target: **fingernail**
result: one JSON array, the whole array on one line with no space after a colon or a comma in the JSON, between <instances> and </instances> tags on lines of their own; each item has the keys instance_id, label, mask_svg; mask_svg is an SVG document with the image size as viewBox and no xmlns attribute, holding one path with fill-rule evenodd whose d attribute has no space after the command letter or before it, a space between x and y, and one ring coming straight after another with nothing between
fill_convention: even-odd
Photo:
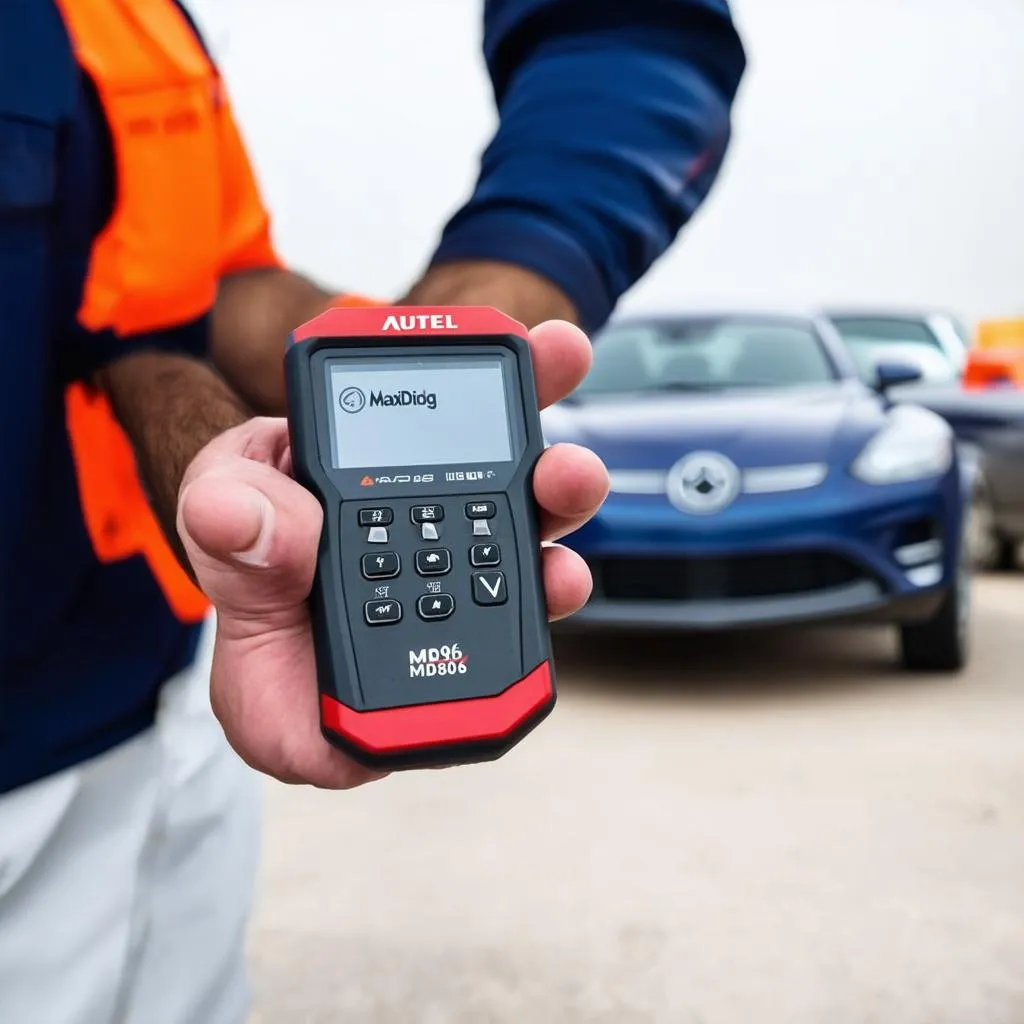
<instances>
[{"instance_id":1,"label":"fingernail","mask_svg":"<svg viewBox=\"0 0 1024 1024\"><path fill-rule=\"evenodd\" d=\"M268 555L273 538L276 515L274 507L262 492L254 488L247 488L247 498L258 515L260 523L259 532L255 541L248 549L232 553L232 557L238 562L252 567L265 568L269 566Z\"/></svg>"}]
</instances>

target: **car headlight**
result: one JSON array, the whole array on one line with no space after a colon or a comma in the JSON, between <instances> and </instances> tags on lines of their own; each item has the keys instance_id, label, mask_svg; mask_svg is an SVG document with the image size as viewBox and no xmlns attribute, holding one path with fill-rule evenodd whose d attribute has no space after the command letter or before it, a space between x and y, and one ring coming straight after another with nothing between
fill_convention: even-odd
<instances>
[{"instance_id":1,"label":"car headlight","mask_svg":"<svg viewBox=\"0 0 1024 1024\"><path fill-rule=\"evenodd\" d=\"M851 466L852 474L864 482L874 485L894 484L942 476L949 470L954 457L954 441L952 431L944 420L927 410L911 406L901 406L892 410L888 424L876 433L866 445Z\"/></svg>"}]
</instances>

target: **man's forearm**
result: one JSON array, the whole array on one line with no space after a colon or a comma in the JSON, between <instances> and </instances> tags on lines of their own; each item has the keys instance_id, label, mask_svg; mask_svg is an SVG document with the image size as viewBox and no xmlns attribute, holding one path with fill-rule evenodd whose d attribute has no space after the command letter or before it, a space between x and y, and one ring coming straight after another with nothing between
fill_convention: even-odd
<instances>
[{"instance_id":1,"label":"man's forearm","mask_svg":"<svg viewBox=\"0 0 1024 1024\"><path fill-rule=\"evenodd\" d=\"M578 324L578 312L566 295L548 280L529 270L515 265L488 261L467 261L438 264L432 267L400 302L405 305L475 305L492 306L522 322L528 329L548 320L565 320Z\"/></svg>"},{"instance_id":2,"label":"man's forearm","mask_svg":"<svg viewBox=\"0 0 1024 1024\"><path fill-rule=\"evenodd\" d=\"M295 328L323 311L336 295L293 271L274 269L241 272L222 279L212 317L210 354L214 365L257 413L269 415L283 415L285 411L283 361L287 336Z\"/></svg>"},{"instance_id":3,"label":"man's forearm","mask_svg":"<svg viewBox=\"0 0 1024 1024\"><path fill-rule=\"evenodd\" d=\"M273 270L245 272L223 279L212 318L211 359L217 368L257 414L284 415L286 405L283 372L284 345L288 334L298 326L322 312L336 295L292 271ZM550 319L578 320L577 311L565 295L549 281L522 267L500 262L468 261L434 265L398 304L403 305L493 305L531 327Z\"/></svg>"},{"instance_id":4,"label":"man's forearm","mask_svg":"<svg viewBox=\"0 0 1024 1024\"><path fill-rule=\"evenodd\" d=\"M247 400L255 413L268 416L285 415L285 341L291 331L326 309L336 294L288 270L270 269L233 274L222 281L213 312L210 351L212 362L232 387ZM509 263L469 261L433 265L398 305L474 305L495 306L532 328L549 319L564 319L576 323L579 314L561 291L536 273Z\"/></svg>"},{"instance_id":5,"label":"man's forearm","mask_svg":"<svg viewBox=\"0 0 1024 1024\"><path fill-rule=\"evenodd\" d=\"M117 416L134 447L140 472L149 494L150 502L167 538L187 569L188 565L180 545L176 528L178 490L185 471L196 455L209 441L250 418L251 412L226 382L208 364L185 356L161 353L139 353L116 361L103 371L98 382L106 393Z\"/></svg>"}]
</instances>

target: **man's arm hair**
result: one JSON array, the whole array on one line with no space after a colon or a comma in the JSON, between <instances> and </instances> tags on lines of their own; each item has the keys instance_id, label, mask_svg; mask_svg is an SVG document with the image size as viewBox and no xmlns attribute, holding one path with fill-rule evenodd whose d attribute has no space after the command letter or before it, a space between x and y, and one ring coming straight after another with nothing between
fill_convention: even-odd
<instances>
[{"instance_id":1,"label":"man's arm hair","mask_svg":"<svg viewBox=\"0 0 1024 1024\"><path fill-rule=\"evenodd\" d=\"M116 360L100 372L96 381L106 393L115 413L135 449L138 466L154 512L183 567L190 567L180 543L176 527L178 493L185 471L198 452L212 439L249 419L252 412L210 364L187 356L160 352L138 352Z\"/></svg>"}]
</instances>

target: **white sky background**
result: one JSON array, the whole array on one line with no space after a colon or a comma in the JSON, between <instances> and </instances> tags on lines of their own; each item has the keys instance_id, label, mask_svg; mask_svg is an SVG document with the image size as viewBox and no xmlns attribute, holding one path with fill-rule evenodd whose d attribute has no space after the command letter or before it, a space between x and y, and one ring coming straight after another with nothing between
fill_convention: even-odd
<instances>
[{"instance_id":1,"label":"white sky background","mask_svg":"<svg viewBox=\"0 0 1024 1024\"><path fill-rule=\"evenodd\" d=\"M969 317L1024 313L1024 4L1018 0L735 0L734 7L752 62L736 112L736 137L728 165L706 207L665 258L623 303L631 308L716 303L784 305L833 301L942 306ZM276 223L279 246L290 262L334 285L387 295L401 291L427 259L440 226L472 187L478 154L494 127L494 112L479 50L481 0L190 0L218 46Z\"/></svg>"}]
</instances>

